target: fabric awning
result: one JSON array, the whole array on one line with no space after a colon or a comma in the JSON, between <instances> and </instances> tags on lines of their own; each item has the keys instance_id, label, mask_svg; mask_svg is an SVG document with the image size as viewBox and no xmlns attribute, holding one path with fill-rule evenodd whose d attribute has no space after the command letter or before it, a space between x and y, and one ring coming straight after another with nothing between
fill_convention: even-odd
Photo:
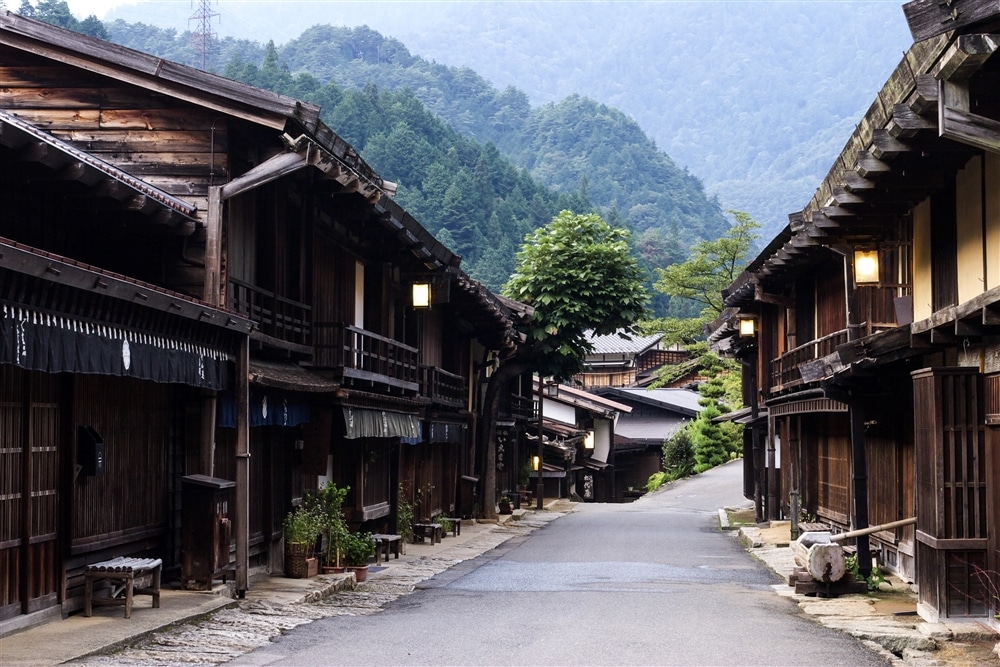
<instances>
[{"instance_id":1,"label":"fabric awning","mask_svg":"<svg viewBox=\"0 0 1000 667\"><path fill-rule=\"evenodd\" d=\"M344 406L343 411L346 439L353 439L365 437L385 438L396 437L419 440L422 436L419 421L416 415L386 410L382 410Z\"/></svg>"},{"instance_id":2,"label":"fabric awning","mask_svg":"<svg viewBox=\"0 0 1000 667\"><path fill-rule=\"evenodd\" d=\"M27 308L4 305L0 310L0 363L10 364L26 369L54 373L62 372L121 376L166 383L178 383L209 389L225 389L228 383L229 354L218 348L181 341L161 335L139 332L107 324L99 325L72 317L51 315Z\"/></svg>"}]
</instances>

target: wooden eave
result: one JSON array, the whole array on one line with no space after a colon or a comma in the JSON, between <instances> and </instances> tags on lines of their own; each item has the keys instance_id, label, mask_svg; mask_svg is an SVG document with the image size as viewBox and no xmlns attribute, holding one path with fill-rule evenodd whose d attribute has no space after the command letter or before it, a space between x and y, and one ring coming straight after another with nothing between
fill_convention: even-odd
<instances>
[{"instance_id":1,"label":"wooden eave","mask_svg":"<svg viewBox=\"0 0 1000 667\"><path fill-rule=\"evenodd\" d=\"M239 315L192 298L163 288L107 271L84 263L0 237L0 269L27 276L52 285L69 288L92 295L96 298L110 298L122 303L209 325L242 334L250 333L256 325L251 321ZM19 301L27 305L55 309L52 314L61 314L60 304L53 291L28 291L41 301L36 304L31 296L26 299L25 293L19 293ZM69 300L76 306L80 306L80 298Z\"/></svg>"},{"instance_id":2,"label":"wooden eave","mask_svg":"<svg viewBox=\"0 0 1000 667\"><path fill-rule=\"evenodd\" d=\"M180 233L190 233L202 223L196 217L197 207L174 196L96 157L33 126L16 116L0 109L0 146L10 149L19 160L38 164L51 171L56 179L77 181L92 189L95 194L117 200L123 209L145 214L155 223L177 228Z\"/></svg>"},{"instance_id":3,"label":"wooden eave","mask_svg":"<svg viewBox=\"0 0 1000 667\"><path fill-rule=\"evenodd\" d=\"M974 71L987 81L1000 80L998 59L988 60L997 40L987 35L958 36L940 35L914 45L905 55L855 130L808 205L800 213L792 214L781 243L771 243L750 267L758 283L765 284L782 281L811 270L811 264L831 247L883 241L887 224L908 213L918 203L942 187L972 157L978 154L984 141L976 136L977 129L985 127L981 134L995 133L989 118L973 117L965 134L958 139L942 135L939 120L941 77L968 77ZM988 84L979 83L976 100L1000 98L991 92ZM745 298L747 290L733 291L726 305L737 305L737 293ZM982 113L996 114L1000 109L998 102ZM1000 5L993 14L1000 18Z\"/></svg>"},{"instance_id":4,"label":"wooden eave","mask_svg":"<svg viewBox=\"0 0 1000 667\"><path fill-rule=\"evenodd\" d=\"M448 272L455 288L452 291L452 302L460 308L458 317L470 324L474 334L486 348L511 352L525 340L515 327L526 320L533 311L530 307L504 298L491 292L483 285L458 269L450 269Z\"/></svg>"},{"instance_id":5,"label":"wooden eave","mask_svg":"<svg viewBox=\"0 0 1000 667\"><path fill-rule=\"evenodd\" d=\"M163 94L274 129L285 130L291 120L310 131L316 131L319 121L319 107L249 86L186 66L28 18L6 10L0 12L0 43L88 71Z\"/></svg>"}]
</instances>

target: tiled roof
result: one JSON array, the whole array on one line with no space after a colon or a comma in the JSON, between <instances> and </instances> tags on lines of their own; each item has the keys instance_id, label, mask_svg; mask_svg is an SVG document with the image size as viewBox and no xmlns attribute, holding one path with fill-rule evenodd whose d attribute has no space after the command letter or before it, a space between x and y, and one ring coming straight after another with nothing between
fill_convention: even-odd
<instances>
[{"instance_id":1,"label":"tiled roof","mask_svg":"<svg viewBox=\"0 0 1000 667\"><path fill-rule=\"evenodd\" d=\"M594 349L593 354L638 354L656 345L662 339L662 334L657 334L646 336L631 335L629 341L617 334L595 336L589 331L587 336Z\"/></svg>"}]
</instances>

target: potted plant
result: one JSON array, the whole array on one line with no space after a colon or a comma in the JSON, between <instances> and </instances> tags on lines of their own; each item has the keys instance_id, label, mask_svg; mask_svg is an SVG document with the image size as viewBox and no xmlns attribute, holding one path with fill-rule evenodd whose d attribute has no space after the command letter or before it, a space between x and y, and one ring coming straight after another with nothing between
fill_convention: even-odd
<instances>
[{"instance_id":1,"label":"potted plant","mask_svg":"<svg viewBox=\"0 0 1000 667\"><path fill-rule=\"evenodd\" d=\"M509 496L505 494L500 498L499 503L499 513L502 515L508 515L512 513L512 507L511 500Z\"/></svg>"},{"instance_id":2,"label":"potted plant","mask_svg":"<svg viewBox=\"0 0 1000 667\"><path fill-rule=\"evenodd\" d=\"M320 522L315 512L310 508L303 505L296 508L287 515L284 522L285 553L285 571L287 576L294 578L301 578L313 576L319 571L317 561L313 554L317 537L320 533Z\"/></svg>"},{"instance_id":3,"label":"potted plant","mask_svg":"<svg viewBox=\"0 0 1000 667\"><path fill-rule=\"evenodd\" d=\"M348 534L348 529L342 506L350 487L348 486L340 487L331 480L322 487L308 494L305 504L312 509L318 518L321 533L324 539L324 562L323 569L325 573L342 571L341 555L343 550L344 536Z\"/></svg>"},{"instance_id":4,"label":"potted plant","mask_svg":"<svg viewBox=\"0 0 1000 667\"><path fill-rule=\"evenodd\" d=\"M363 532L353 533L347 532L343 546L343 554L348 570L354 572L358 583L365 581L367 577L370 559L375 556L376 546L375 540L370 532Z\"/></svg>"}]
</instances>

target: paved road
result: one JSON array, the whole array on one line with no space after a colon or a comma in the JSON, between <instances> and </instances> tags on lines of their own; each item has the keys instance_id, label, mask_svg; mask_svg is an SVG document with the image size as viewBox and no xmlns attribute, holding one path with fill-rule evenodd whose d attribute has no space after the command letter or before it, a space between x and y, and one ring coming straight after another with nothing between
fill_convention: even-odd
<instances>
[{"instance_id":1,"label":"paved road","mask_svg":"<svg viewBox=\"0 0 1000 667\"><path fill-rule=\"evenodd\" d=\"M463 563L419 585L421 590L399 599L375 615L329 617L290 631L276 642L230 663L242 665L628 665L886 665L885 660L843 633L829 630L802 616L794 603L775 594L771 586L784 584L743 550L733 536L717 529L718 507L744 503L739 492L742 474L739 462L684 481L627 505L577 505L577 510L475 559Z\"/></svg>"}]
</instances>

